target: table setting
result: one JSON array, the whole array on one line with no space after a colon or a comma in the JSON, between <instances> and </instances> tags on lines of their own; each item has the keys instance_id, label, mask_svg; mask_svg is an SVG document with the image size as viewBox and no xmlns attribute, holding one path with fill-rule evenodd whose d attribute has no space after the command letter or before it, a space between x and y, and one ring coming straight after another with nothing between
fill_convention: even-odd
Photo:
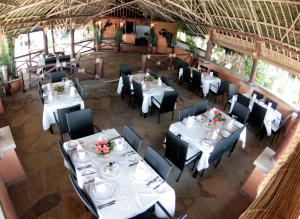
<instances>
[{"instance_id":1,"label":"table setting","mask_svg":"<svg viewBox=\"0 0 300 219\"><path fill-rule=\"evenodd\" d=\"M81 105L81 109L84 109L84 103L82 99L74 85L72 81L66 79L65 81L53 83L44 84L42 87L43 91L43 95L45 102L44 101L43 118L43 129L46 130L50 128L51 124L55 124L55 119L52 112L56 112L57 109L63 108L79 104Z\"/></svg>"},{"instance_id":2,"label":"table setting","mask_svg":"<svg viewBox=\"0 0 300 219\"><path fill-rule=\"evenodd\" d=\"M202 155L198 163L197 170L199 171L209 167L208 161L210 154L221 139L226 138L239 128L243 127L243 125L234 119L230 117L221 111L215 108L214 108L202 114L197 116L191 116L186 118L179 122L176 122L171 125L169 129L172 133L178 136L189 144L189 146L186 159L188 159L197 153L201 151ZM240 139L245 146L246 134L246 129L244 129L240 137Z\"/></svg>"},{"instance_id":3,"label":"table setting","mask_svg":"<svg viewBox=\"0 0 300 219\"><path fill-rule=\"evenodd\" d=\"M213 91L217 92L218 87L221 82L221 79L219 77L215 77L212 72L208 73L202 73L201 80L202 85L203 93L204 96L208 96L206 95L208 94L210 89L215 90ZM214 85L215 86L210 86L210 85Z\"/></svg>"},{"instance_id":4,"label":"table setting","mask_svg":"<svg viewBox=\"0 0 300 219\"><path fill-rule=\"evenodd\" d=\"M64 148L68 152L75 167L77 180L79 185L91 198L94 203L101 218L129 218L143 212L153 205L159 200L172 216L175 210L175 194L174 189L169 186L143 159L128 143L115 129L108 129L96 134L64 143ZM158 217L165 217L164 213L159 207L155 206L155 212Z\"/></svg>"}]
</instances>

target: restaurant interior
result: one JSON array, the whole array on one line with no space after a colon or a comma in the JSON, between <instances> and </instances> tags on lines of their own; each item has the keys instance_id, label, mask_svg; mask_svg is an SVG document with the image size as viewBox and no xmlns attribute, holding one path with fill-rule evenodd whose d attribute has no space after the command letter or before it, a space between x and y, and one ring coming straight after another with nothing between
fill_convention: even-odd
<instances>
[{"instance_id":1,"label":"restaurant interior","mask_svg":"<svg viewBox=\"0 0 300 219\"><path fill-rule=\"evenodd\" d=\"M300 38L300 2L296 0L285 1L281 0L152 0L8 0L0 3L0 218L12 219L93 218L107 219L140 218L180 218L203 219L226 218L254 219L299 218L300 214Z\"/></svg>"}]
</instances>

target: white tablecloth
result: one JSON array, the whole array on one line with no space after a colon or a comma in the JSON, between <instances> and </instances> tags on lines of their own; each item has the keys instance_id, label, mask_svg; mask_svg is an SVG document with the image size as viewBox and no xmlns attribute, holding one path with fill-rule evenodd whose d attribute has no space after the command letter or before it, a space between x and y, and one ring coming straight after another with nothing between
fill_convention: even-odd
<instances>
[{"instance_id":1,"label":"white tablecloth","mask_svg":"<svg viewBox=\"0 0 300 219\"><path fill-rule=\"evenodd\" d=\"M175 211L175 190L165 182L155 190L155 183L148 186L144 183L135 181L130 174L130 169L128 161L122 158L125 151L123 152L112 151L106 158L97 156L94 152L94 143L100 136L105 139L110 139L121 135L114 129L109 129L93 135L78 139L84 149L92 153L92 159L86 163L80 163L74 159L74 154L76 150L71 151L69 153L72 158L75 168L79 186L83 188L90 196L96 206L108 202L112 200L116 200L116 204L108 207L96 210L102 219L123 219L133 217L145 211L158 201L164 206L171 215L174 215ZM87 183L87 182L96 177L96 176L100 177L104 180L113 183L115 186L115 192L112 198L106 201L96 200L90 193L90 189L89 189L93 182ZM112 161L116 162L120 167L120 174L114 177L109 177L103 173L103 168L107 163ZM155 205L155 214L159 217L165 217L165 215L159 207ZM77 167L85 166L90 163L92 167L81 170L78 170ZM151 179L154 179L158 174L153 170ZM64 143L64 147L67 151L68 149L69 142ZM95 174L84 176L81 175L92 172L96 172ZM126 152L134 150L126 143L128 148ZM127 197L127 206L124 206L124 197ZM163 181L160 177L156 185L158 185ZM142 158L138 155L137 155L140 161Z\"/></svg>"},{"instance_id":2,"label":"white tablecloth","mask_svg":"<svg viewBox=\"0 0 300 219\"><path fill-rule=\"evenodd\" d=\"M209 121L207 119L209 115L209 111L202 116L204 120L203 123L193 117L195 122L191 125L187 125L185 121L181 122L172 123L169 129L172 133L176 135L180 134L182 140L186 141L189 145L187 156L187 160L188 159L195 154L200 151L202 151L202 155L199 161L197 166L197 170L200 171L209 167L209 162L208 162L210 155L214 148L214 146L208 147L202 143L202 139L209 137L212 133L213 129L209 129L205 124ZM244 147L246 142L246 127L242 132L239 140L242 141L242 147ZM232 118L225 114L226 121L224 122L224 128ZM244 125L234 120L234 125L240 128ZM217 109L212 109L215 110Z\"/></svg>"},{"instance_id":3,"label":"white tablecloth","mask_svg":"<svg viewBox=\"0 0 300 219\"><path fill-rule=\"evenodd\" d=\"M211 84L215 86L214 88L212 85L212 90L216 92L217 92L217 89L220 83L221 83L221 79L217 77L211 76L205 76L202 74L201 80L202 84L203 94L205 97L209 93L210 87Z\"/></svg>"},{"instance_id":4,"label":"white tablecloth","mask_svg":"<svg viewBox=\"0 0 300 219\"><path fill-rule=\"evenodd\" d=\"M152 102L151 103L151 98L152 96L156 98L157 100L161 101L163 97L164 92L167 91L173 91L174 89L170 87L169 87L163 83L162 82L162 86L160 86L157 84L157 80L152 81L154 82L145 82L146 86L146 88L143 92L144 100L143 98L142 111L144 113L148 113L150 107ZM139 83L144 79L145 75L144 73L137 73L139 74L132 75L132 80L134 80L138 82ZM121 94L123 85L122 77L121 76L118 84L117 93L120 94ZM131 83L131 89L133 89L133 85Z\"/></svg>"},{"instance_id":5,"label":"white tablecloth","mask_svg":"<svg viewBox=\"0 0 300 219\"><path fill-rule=\"evenodd\" d=\"M84 109L84 103L81 97L77 91L76 89L76 92L74 96L70 96L68 87L65 87L64 94L60 95L56 95L58 96L52 100L48 100L48 96L47 85L43 85L44 95L44 100L43 119L42 123L43 127L44 131L45 130L49 129L51 124L55 124L55 119L52 112L56 112L57 109L59 109L72 106L79 104L81 105L81 109ZM55 84L59 84L60 85L65 86L65 82L56 82L58 83L53 83L52 86ZM69 85L72 86L72 85L73 84Z\"/></svg>"},{"instance_id":6,"label":"white tablecloth","mask_svg":"<svg viewBox=\"0 0 300 219\"><path fill-rule=\"evenodd\" d=\"M264 120L264 123L268 137L269 136L272 134L272 121L276 120L276 124L280 124L281 114L279 111L275 110L272 108L267 106L266 104L259 100L255 99L252 98L248 95L245 94L245 96L250 97L251 99L250 101L249 108L251 112L254 104L254 102L255 102L268 109L267 110ZM234 95L232 99L230 110L229 112L231 112L233 108L234 104L237 100L237 95Z\"/></svg>"}]
</instances>

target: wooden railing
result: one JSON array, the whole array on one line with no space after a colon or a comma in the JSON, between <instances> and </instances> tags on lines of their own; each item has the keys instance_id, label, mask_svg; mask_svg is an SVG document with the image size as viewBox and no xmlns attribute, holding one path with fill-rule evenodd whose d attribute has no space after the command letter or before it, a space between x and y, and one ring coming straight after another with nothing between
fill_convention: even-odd
<instances>
[{"instance_id":1,"label":"wooden railing","mask_svg":"<svg viewBox=\"0 0 300 219\"><path fill-rule=\"evenodd\" d=\"M75 54L76 53L85 53L90 51L94 51L94 39L92 38L93 39L89 39L77 42L74 43L75 47ZM80 47L78 50L76 47Z\"/></svg>"}]
</instances>

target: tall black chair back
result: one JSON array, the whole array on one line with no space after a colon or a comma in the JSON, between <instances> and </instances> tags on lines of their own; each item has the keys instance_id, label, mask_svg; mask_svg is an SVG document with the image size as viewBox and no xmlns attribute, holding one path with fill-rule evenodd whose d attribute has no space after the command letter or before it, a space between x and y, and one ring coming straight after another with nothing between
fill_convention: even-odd
<instances>
[{"instance_id":1,"label":"tall black chair back","mask_svg":"<svg viewBox=\"0 0 300 219\"><path fill-rule=\"evenodd\" d=\"M254 89L251 96L253 96L253 94L256 94L256 99L260 100L264 98L264 95L259 92L255 90Z\"/></svg>"},{"instance_id":2,"label":"tall black chair back","mask_svg":"<svg viewBox=\"0 0 300 219\"><path fill-rule=\"evenodd\" d=\"M219 86L216 94L217 96L222 95L225 93L226 88L228 88L228 86L229 82L226 80L221 80L220 86Z\"/></svg>"},{"instance_id":3,"label":"tall black chair back","mask_svg":"<svg viewBox=\"0 0 300 219\"><path fill-rule=\"evenodd\" d=\"M179 112L179 120L181 121L185 118L190 116L194 116L195 114L195 106L191 106L186 108L185 108L180 111Z\"/></svg>"},{"instance_id":4,"label":"tall black chair back","mask_svg":"<svg viewBox=\"0 0 300 219\"><path fill-rule=\"evenodd\" d=\"M260 128L262 127L267 110L268 109L255 102L254 103L251 113L249 115L249 121L254 125Z\"/></svg>"},{"instance_id":5,"label":"tall black chair back","mask_svg":"<svg viewBox=\"0 0 300 219\"><path fill-rule=\"evenodd\" d=\"M272 103L271 107L274 109L277 109L278 103L267 97L265 101L265 104L268 105L270 103Z\"/></svg>"},{"instance_id":6,"label":"tall black chair back","mask_svg":"<svg viewBox=\"0 0 300 219\"><path fill-rule=\"evenodd\" d=\"M64 108L58 109L57 110L57 114L53 113L57 124L58 124L59 130L61 137L62 142L63 140L62 134L68 132L68 126L66 116L66 114L72 112L77 111L81 109L81 105L79 104L77 105L76 105Z\"/></svg>"},{"instance_id":7,"label":"tall black chair back","mask_svg":"<svg viewBox=\"0 0 300 219\"><path fill-rule=\"evenodd\" d=\"M233 96L237 94L237 85L232 83L230 83L228 89L228 100L232 99Z\"/></svg>"},{"instance_id":8,"label":"tall black chair back","mask_svg":"<svg viewBox=\"0 0 300 219\"><path fill-rule=\"evenodd\" d=\"M208 100L203 100L199 102L194 105L195 107L195 115L199 115L206 112L208 107Z\"/></svg>"},{"instance_id":9,"label":"tall black chair back","mask_svg":"<svg viewBox=\"0 0 300 219\"><path fill-rule=\"evenodd\" d=\"M226 146L228 143L227 137L223 139L222 138L214 148L209 157L209 164L210 164L217 160L216 164L215 165L215 169L218 166L222 158L223 153L225 152Z\"/></svg>"},{"instance_id":10,"label":"tall black chair back","mask_svg":"<svg viewBox=\"0 0 300 219\"><path fill-rule=\"evenodd\" d=\"M62 56L58 56L59 63L60 62L70 62L70 55L60 55Z\"/></svg>"},{"instance_id":11,"label":"tall black chair back","mask_svg":"<svg viewBox=\"0 0 300 219\"><path fill-rule=\"evenodd\" d=\"M238 102L246 107L249 107L250 101L251 99L242 94L238 93L237 102Z\"/></svg>"},{"instance_id":12,"label":"tall black chair back","mask_svg":"<svg viewBox=\"0 0 300 219\"><path fill-rule=\"evenodd\" d=\"M97 212L97 210L94 204L89 196L85 194L79 186L77 181L75 177L71 175L69 176L70 180L73 187L76 193L84 204L89 210L93 215L95 218L99 218L99 216Z\"/></svg>"},{"instance_id":13,"label":"tall black chair back","mask_svg":"<svg viewBox=\"0 0 300 219\"><path fill-rule=\"evenodd\" d=\"M44 105L44 101L43 94L41 89L38 89L38 96L39 102L43 105Z\"/></svg>"},{"instance_id":14,"label":"tall black chair back","mask_svg":"<svg viewBox=\"0 0 300 219\"><path fill-rule=\"evenodd\" d=\"M173 111L174 111L174 109L178 94L176 91L165 91L163 96L162 103L161 101L159 112L162 113Z\"/></svg>"},{"instance_id":15,"label":"tall black chair back","mask_svg":"<svg viewBox=\"0 0 300 219\"><path fill-rule=\"evenodd\" d=\"M66 162L71 173L75 178L76 176L76 171L73 163L69 155L63 146L62 140L61 142L59 139L59 144L61 153L63 157Z\"/></svg>"},{"instance_id":16,"label":"tall black chair back","mask_svg":"<svg viewBox=\"0 0 300 219\"><path fill-rule=\"evenodd\" d=\"M84 95L84 89L81 83L80 82L79 78L77 77L75 77L75 86L79 94L83 99Z\"/></svg>"},{"instance_id":17,"label":"tall black chair back","mask_svg":"<svg viewBox=\"0 0 300 219\"><path fill-rule=\"evenodd\" d=\"M192 83L193 87L196 91L201 89L201 73L198 71L194 69L192 71L193 78L192 76Z\"/></svg>"},{"instance_id":18,"label":"tall black chair back","mask_svg":"<svg viewBox=\"0 0 300 219\"><path fill-rule=\"evenodd\" d=\"M158 78L158 73L151 69L147 69L147 72L156 79Z\"/></svg>"},{"instance_id":19,"label":"tall black chair back","mask_svg":"<svg viewBox=\"0 0 300 219\"><path fill-rule=\"evenodd\" d=\"M170 81L169 80L166 76L162 75L161 78L162 82L168 86L170 86Z\"/></svg>"},{"instance_id":20,"label":"tall black chair back","mask_svg":"<svg viewBox=\"0 0 300 219\"><path fill-rule=\"evenodd\" d=\"M56 72L52 72L51 75L51 81L52 83L61 82L63 78L66 78L66 73L63 71L60 71Z\"/></svg>"},{"instance_id":21,"label":"tall black chair back","mask_svg":"<svg viewBox=\"0 0 300 219\"><path fill-rule=\"evenodd\" d=\"M139 83L133 80L133 82L132 80L134 92L135 102L136 102L141 105L143 102L143 92L142 85Z\"/></svg>"},{"instance_id":22,"label":"tall black chair back","mask_svg":"<svg viewBox=\"0 0 300 219\"><path fill-rule=\"evenodd\" d=\"M183 68L183 72L182 79L183 82L191 83L192 81L190 69L185 65Z\"/></svg>"},{"instance_id":23,"label":"tall black chair back","mask_svg":"<svg viewBox=\"0 0 300 219\"><path fill-rule=\"evenodd\" d=\"M71 139L76 139L84 137L90 135L94 134L94 130L93 121L92 110L89 108L85 108L87 109L84 109L68 113L66 116L68 127L68 133Z\"/></svg>"},{"instance_id":24,"label":"tall black chair back","mask_svg":"<svg viewBox=\"0 0 300 219\"><path fill-rule=\"evenodd\" d=\"M120 64L119 67L119 71L120 77L122 74L127 75L131 75L132 71L131 70L131 65L129 64Z\"/></svg>"},{"instance_id":25,"label":"tall black chair back","mask_svg":"<svg viewBox=\"0 0 300 219\"><path fill-rule=\"evenodd\" d=\"M122 135L124 138L131 146L135 151L139 153L140 150L142 145L143 140L142 139L137 133L126 124L124 126Z\"/></svg>"},{"instance_id":26,"label":"tall black chair back","mask_svg":"<svg viewBox=\"0 0 300 219\"><path fill-rule=\"evenodd\" d=\"M128 95L131 95L132 91L131 89L131 85L129 75L122 74L123 86L123 92Z\"/></svg>"},{"instance_id":27,"label":"tall black chair back","mask_svg":"<svg viewBox=\"0 0 300 219\"><path fill-rule=\"evenodd\" d=\"M229 115L231 116L233 115L237 117L236 120L243 124L245 124L248 118L250 111L251 110L247 107L243 105L238 102L235 102L235 103L231 112Z\"/></svg>"},{"instance_id":28,"label":"tall black chair back","mask_svg":"<svg viewBox=\"0 0 300 219\"><path fill-rule=\"evenodd\" d=\"M165 181L169 176L171 172L172 168L172 167L161 155L152 148L149 146L148 146L145 154L144 159Z\"/></svg>"},{"instance_id":29,"label":"tall black chair back","mask_svg":"<svg viewBox=\"0 0 300 219\"><path fill-rule=\"evenodd\" d=\"M244 127L238 129L228 137L228 141L225 147L225 151L228 151L229 152L228 156L230 156L232 152L233 152L238 141L240 137L241 133L244 129L246 125L242 126Z\"/></svg>"}]
</instances>

